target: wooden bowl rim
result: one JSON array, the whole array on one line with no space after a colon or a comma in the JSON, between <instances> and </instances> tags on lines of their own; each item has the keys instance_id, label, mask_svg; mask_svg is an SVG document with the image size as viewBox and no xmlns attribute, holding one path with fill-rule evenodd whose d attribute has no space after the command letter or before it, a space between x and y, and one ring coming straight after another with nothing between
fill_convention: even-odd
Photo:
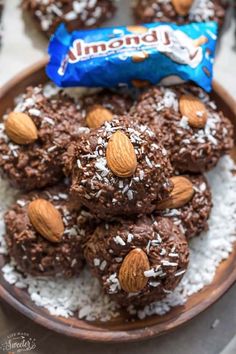
<instances>
[{"instance_id":1,"label":"wooden bowl rim","mask_svg":"<svg viewBox=\"0 0 236 354\"><path fill-rule=\"evenodd\" d=\"M17 299L0 284L0 297L15 309L25 316L37 323L49 329L68 336L92 342L132 342L140 340L145 340L165 333L176 329L204 311L211 305L217 301L236 281L236 267L235 270L229 274L227 278L223 280L220 288L216 288L209 298L206 299L203 306L199 303L190 308L186 313L184 311L169 324L167 329L161 329L162 325L158 323L147 327L136 329L131 329L127 331L117 330L110 330L102 328L102 330L98 330L95 326L88 329L78 328L74 328L63 323L60 323L53 320L54 316L48 315L52 318L47 318L47 317L35 312ZM18 74L12 79L7 82L0 90L0 102L16 84L26 79L27 77L44 68L48 61L47 57L27 68ZM234 99L218 82L214 81L213 86L215 93L219 95L230 108L236 116L236 102ZM236 247L229 257L234 257L236 252ZM205 290L210 286L205 286L200 292Z\"/></svg>"}]
</instances>

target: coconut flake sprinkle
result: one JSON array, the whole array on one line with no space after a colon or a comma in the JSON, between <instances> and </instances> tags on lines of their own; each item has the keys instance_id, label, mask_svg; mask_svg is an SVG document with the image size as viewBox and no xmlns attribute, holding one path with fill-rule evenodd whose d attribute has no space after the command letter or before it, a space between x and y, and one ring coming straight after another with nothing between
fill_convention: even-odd
<instances>
[{"instance_id":1,"label":"coconut flake sprinkle","mask_svg":"<svg viewBox=\"0 0 236 354\"><path fill-rule=\"evenodd\" d=\"M162 315L169 311L172 307L182 305L187 301L190 296L212 282L218 266L232 252L236 238L235 232L236 214L236 177L230 172L236 167L230 157L227 156L221 159L217 167L206 175L211 188L214 204L209 222L209 230L197 238L190 240L190 262L187 270L177 288L171 293L166 292L167 297L163 300L148 305L141 309L137 310L130 307L129 311L141 319L154 314ZM13 260L5 264L1 271L6 281L21 289L25 288L32 300L38 306L46 308L51 315L67 317L72 316L77 316L88 321L109 321L119 315L119 306L103 293L97 279L92 276L86 267L79 276L71 279L64 279L60 278L23 276L17 268ZM4 238L4 230L3 214L14 199L16 191L10 187L6 181L0 179L1 206L0 211L0 250L1 254L8 254ZM116 293L120 288L119 280L114 272L107 280L110 293ZM147 271L145 275L149 277L160 275L156 280L150 280L150 286L158 287L161 280L161 267ZM95 259L96 266L104 267L107 263ZM176 270L175 277L183 275L186 270ZM119 244L126 244L122 239L117 236L115 241ZM176 252L173 247L171 253Z\"/></svg>"}]
</instances>

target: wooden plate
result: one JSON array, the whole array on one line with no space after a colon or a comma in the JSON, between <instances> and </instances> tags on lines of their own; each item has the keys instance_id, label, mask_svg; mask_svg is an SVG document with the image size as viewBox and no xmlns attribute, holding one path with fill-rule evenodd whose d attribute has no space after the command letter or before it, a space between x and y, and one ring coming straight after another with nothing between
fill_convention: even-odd
<instances>
[{"instance_id":1,"label":"wooden plate","mask_svg":"<svg viewBox=\"0 0 236 354\"><path fill-rule=\"evenodd\" d=\"M200 313L212 304L222 296L236 280L236 244L234 251L218 268L214 280L211 284L189 298L185 305L173 308L170 312L162 316L153 316L143 320L139 320L135 322L126 322L127 318L124 314L118 319L104 323L100 322L94 322L90 323L75 317L67 319L50 315L45 309L38 307L31 301L29 295L23 290L10 285L4 279L0 271L0 297L6 301L16 309L34 321L44 326L60 333L86 340L104 342L129 341L133 341L145 339L166 333L176 328L185 323ZM46 82L47 79L44 70L46 59L28 69L5 85L1 91L0 96L0 117L8 107L13 106L14 98L24 90L29 85L35 85ZM215 82L213 96L219 106L232 121L236 126L236 103L224 89L219 84ZM0 255L0 269L4 264L4 257Z\"/></svg>"}]
</instances>

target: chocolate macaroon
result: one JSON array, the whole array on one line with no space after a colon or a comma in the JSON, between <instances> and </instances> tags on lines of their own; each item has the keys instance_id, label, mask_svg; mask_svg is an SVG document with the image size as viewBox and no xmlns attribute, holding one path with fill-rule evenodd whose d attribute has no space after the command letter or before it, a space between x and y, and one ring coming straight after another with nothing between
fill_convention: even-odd
<instances>
[{"instance_id":1,"label":"chocolate macaroon","mask_svg":"<svg viewBox=\"0 0 236 354\"><path fill-rule=\"evenodd\" d=\"M22 0L22 8L32 15L37 22L40 29L43 32L48 36L54 33L55 30L60 23L65 23L70 31L83 28L95 28L99 26L108 19L112 17L115 12L116 8L114 0L82 0L78 1L74 0L48 0L46 1Z\"/></svg>"},{"instance_id":2,"label":"chocolate macaroon","mask_svg":"<svg viewBox=\"0 0 236 354\"><path fill-rule=\"evenodd\" d=\"M62 155L65 151L69 143L81 133L82 120L82 116L73 99L62 92L50 92L47 86L44 88L39 86L34 88L29 87L20 99L14 111L4 117L4 121L0 126L0 167L3 173L10 181L13 186L27 191L40 188L57 183L63 176L63 172Z\"/></svg>"},{"instance_id":3,"label":"chocolate macaroon","mask_svg":"<svg viewBox=\"0 0 236 354\"><path fill-rule=\"evenodd\" d=\"M213 100L201 89L195 86L186 84L167 88L163 87L159 88L155 87L151 88L141 95L138 102L131 110L132 116L144 124L148 124L153 130L162 131L162 143L168 152L171 161L174 167L177 171L198 173L207 171L213 168L217 163L221 156L228 153L233 146L233 128L232 124L217 107Z\"/></svg>"},{"instance_id":4,"label":"chocolate macaroon","mask_svg":"<svg viewBox=\"0 0 236 354\"><path fill-rule=\"evenodd\" d=\"M137 97L137 93L127 89L128 88L108 89L90 90L89 92L85 91L81 91L81 87L77 89L73 88L65 91L65 92L75 99L77 109L81 112L81 123L84 127L84 132L88 132L90 128L91 129L98 128L103 125L105 121L111 121L113 118L113 116L127 114L133 105Z\"/></svg>"},{"instance_id":5,"label":"chocolate macaroon","mask_svg":"<svg viewBox=\"0 0 236 354\"><path fill-rule=\"evenodd\" d=\"M178 226L186 237L188 239L198 236L202 232L208 230L208 221L212 207L212 201L210 188L206 179L203 175L188 175L184 176L175 176L171 178L174 187L169 198L156 205L156 214L173 219L174 224Z\"/></svg>"},{"instance_id":6,"label":"chocolate macaroon","mask_svg":"<svg viewBox=\"0 0 236 354\"><path fill-rule=\"evenodd\" d=\"M70 191L73 196L78 198L80 202L90 209L93 213L102 218L108 218L118 215L126 215L150 213L155 207L154 201L159 201L169 196L173 186L169 179L172 169L166 151L160 143L160 139L153 132L149 127L131 121L129 116L123 117L115 117L110 121L105 123L100 128L91 130L89 134L83 136L77 141L72 143L64 157L66 173L71 177L71 186Z\"/></svg>"},{"instance_id":7,"label":"chocolate macaroon","mask_svg":"<svg viewBox=\"0 0 236 354\"><path fill-rule=\"evenodd\" d=\"M189 254L188 245L184 236L178 227L174 225L171 219L159 217L155 218L144 216L133 221L124 220L103 224L97 227L94 233L86 242L84 252L85 258L93 273L100 281L105 293L108 294L123 307L127 307L131 304L135 306L143 306L155 301L159 300L165 297L174 290L182 278L187 268Z\"/></svg>"},{"instance_id":8,"label":"chocolate macaroon","mask_svg":"<svg viewBox=\"0 0 236 354\"><path fill-rule=\"evenodd\" d=\"M87 232L92 232L92 228L91 215L84 210L77 211L73 202L69 198L67 185L59 185L41 192L32 192L27 195L19 196L16 202L5 214L6 235L5 236L10 256L14 259L17 265L24 273L36 276L57 276L70 277L74 275L78 275L83 267L84 261L82 247Z\"/></svg>"},{"instance_id":9,"label":"chocolate macaroon","mask_svg":"<svg viewBox=\"0 0 236 354\"><path fill-rule=\"evenodd\" d=\"M133 104L134 100L132 96L129 92L122 90L114 90L104 89L96 93L83 96L78 102L77 105L79 105L84 121L84 125L92 129L94 128L98 128L106 121L112 120L114 115L123 115L128 113Z\"/></svg>"},{"instance_id":10,"label":"chocolate macaroon","mask_svg":"<svg viewBox=\"0 0 236 354\"><path fill-rule=\"evenodd\" d=\"M142 23L159 22L173 22L179 24L183 24L193 22L201 22L214 21L218 22L220 28L223 24L226 10L226 1L220 0L167 0L163 1L155 0L135 0L133 8L135 16L138 22Z\"/></svg>"}]
</instances>

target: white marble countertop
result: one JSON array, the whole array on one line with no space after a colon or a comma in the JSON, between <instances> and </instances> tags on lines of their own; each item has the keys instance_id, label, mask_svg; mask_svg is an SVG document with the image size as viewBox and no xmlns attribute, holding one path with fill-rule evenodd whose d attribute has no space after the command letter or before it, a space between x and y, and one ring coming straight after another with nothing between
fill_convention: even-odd
<instances>
[{"instance_id":1,"label":"white marble countertop","mask_svg":"<svg viewBox=\"0 0 236 354\"><path fill-rule=\"evenodd\" d=\"M229 292L222 297L220 301L185 326L168 335L142 343L109 345L82 343L75 340L58 335L35 324L10 308L7 304L0 303L0 339L14 331L21 330L28 332L36 338L37 350L30 353L53 354L73 354L77 353L114 354L155 354L219 354L236 333L236 284ZM19 6L19 0L5 0L5 8L3 20L4 30L3 46L0 55L0 86L21 70L40 59L46 54L47 40L34 27L30 19L23 19ZM236 53L232 50L234 43L234 24L232 23L225 31L221 39L221 47L218 53L215 68L215 77L236 99ZM121 7L115 22L121 24L129 23L129 13L126 0L120 0ZM231 342L227 349L227 354L236 354L235 343Z\"/></svg>"}]
</instances>

